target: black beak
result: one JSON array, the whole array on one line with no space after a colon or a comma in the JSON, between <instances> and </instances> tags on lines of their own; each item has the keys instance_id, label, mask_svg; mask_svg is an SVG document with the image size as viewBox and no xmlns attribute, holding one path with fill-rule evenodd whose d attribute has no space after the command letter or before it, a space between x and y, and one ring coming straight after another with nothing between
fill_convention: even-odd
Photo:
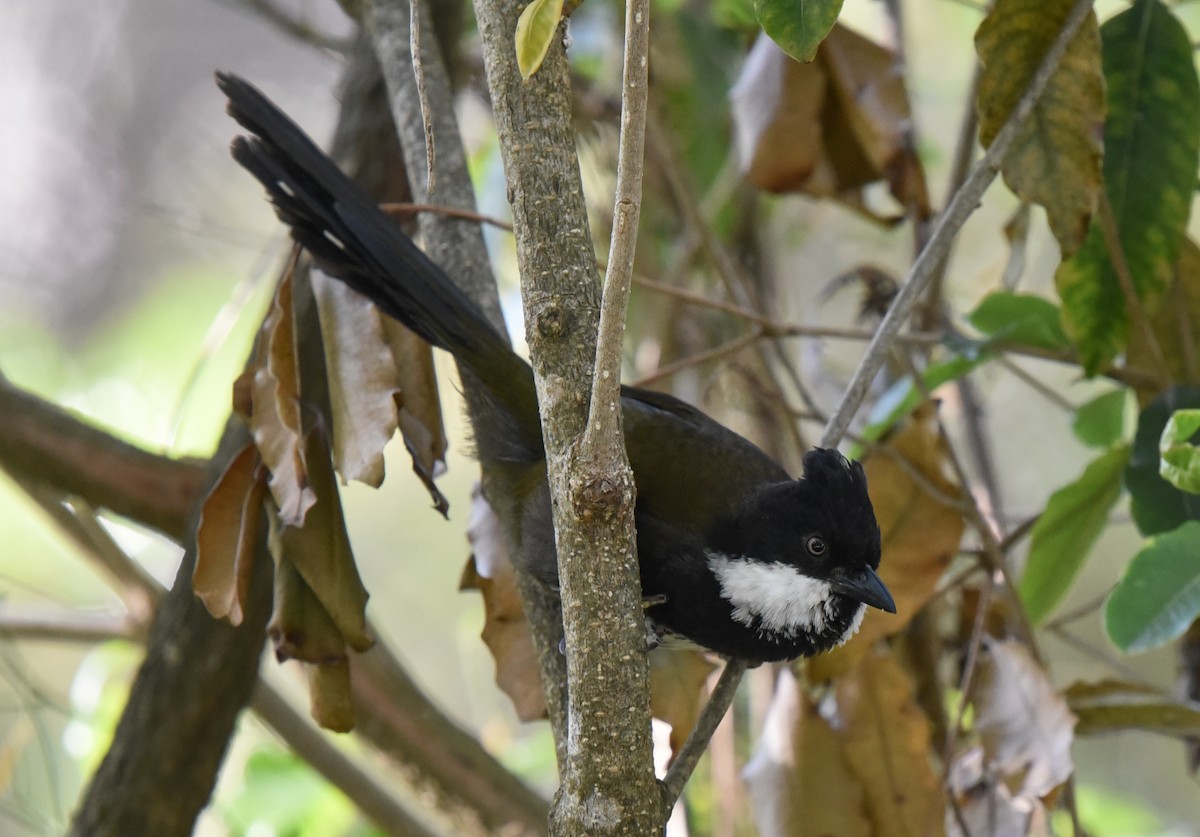
<instances>
[{"instance_id":1,"label":"black beak","mask_svg":"<svg viewBox=\"0 0 1200 837\"><path fill-rule=\"evenodd\" d=\"M831 579L830 584L834 592L889 613L896 613L896 607L892 596L876 572L867 566L863 572L855 575Z\"/></svg>"}]
</instances>

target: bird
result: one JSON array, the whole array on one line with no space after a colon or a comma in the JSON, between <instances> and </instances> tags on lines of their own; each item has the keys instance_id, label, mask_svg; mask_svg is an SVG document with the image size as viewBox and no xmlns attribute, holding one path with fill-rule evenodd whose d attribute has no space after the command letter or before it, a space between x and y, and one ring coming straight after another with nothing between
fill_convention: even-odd
<instances>
[{"instance_id":1,"label":"bird","mask_svg":"<svg viewBox=\"0 0 1200 837\"><path fill-rule=\"evenodd\" d=\"M802 457L802 475L796 479L759 447L698 409L668 394L624 385L621 398L626 447L636 489L636 542L648 643L696 647L755 665L809 656L832 649L854 636L868 606L895 614L895 602L879 575L881 539L863 467L834 449L812 449ZM485 471L503 475L504 495L487 497L513 531L514 561L551 589L557 590L558 573L543 441L532 369L448 276L262 92L236 75L217 73L217 84L228 100L228 112L250 135L233 139L231 155L264 186L278 216L323 272L347 284L434 346L452 353L480 408L473 411L475 453Z\"/></svg>"}]
</instances>

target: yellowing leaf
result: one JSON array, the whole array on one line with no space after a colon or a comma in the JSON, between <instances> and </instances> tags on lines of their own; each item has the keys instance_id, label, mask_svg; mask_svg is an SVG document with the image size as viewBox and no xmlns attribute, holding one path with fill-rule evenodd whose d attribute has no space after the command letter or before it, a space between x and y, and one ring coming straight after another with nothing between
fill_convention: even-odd
<instances>
[{"instance_id":1,"label":"yellowing leaf","mask_svg":"<svg viewBox=\"0 0 1200 837\"><path fill-rule=\"evenodd\" d=\"M1200 248L1192 239L1184 236L1170 285L1165 293L1146 301L1146 310L1150 325L1168 372L1173 381L1194 381L1200 379L1200 360L1197 355L1200 344ZM1140 329L1133 329L1130 334L1127 359L1129 365L1142 370L1154 370L1150 346ZM1136 385L1140 406L1145 407L1160 391L1160 387L1140 382Z\"/></svg>"},{"instance_id":2,"label":"yellowing leaf","mask_svg":"<svg viewBox=\"0 0 1200 837\"><path fill-rule=\"evenodd\" d=\"M875 833L901 835L940 835L943 831L945 801L939 778L934 775L929 759L931 731L929 722L916 703L910 678L890 654L876 654L862 659L854 669L838 679L835 688L840 724L838 730L844 753L852 772L866 791L867 809Z\"/></svg>"},{"instance_id":3,"label":"yellowing leaf","mask_svg":"<svg viewBox=\"0 0 1200 837\"><path fill-rule=\"evenodd\" d=\"M671 725L670 742L672 756L676 755L694 726L705 693L704 687L715 666L702 651L669 649L660 647L650 654L651 708L653 716Z\"/></svg>"},{"instance_id":4,"label":"yellowing leaf","mask_svg":"<svg viewBox=\"0 0 1200 837\"><path fill-rule=\"evenodd\" d=\"M932 405L916 410L905 425L884 443L887 451L876 451L863 460L871 498L881 530L883 553L879 572L898 606L896 615L869 608L858 635L844 646L808 660L807 676L818 682L832 678L852 667L878 640L901 631L931 597L943 572L957 551L965 527L960 511L951 504L961 496L961 489L944 475L948 455L934 417Z\"/></svg>"},{"instance_id":5,"label":"yellowing leaf","mask_svg":"<svg viewBox=\"0 0 1200 837\"><path fill-rule=\"evenodd\" d=\"M524 80L528 80L541 65L558 30L559 22L562 16L563 0L532 0L521 13L517 22L515 42L518 67Z\"/></svg>"},{"instance_id":6,"label":"yellowing leaf","mask_svg":"<svg viewBox=\"0 0 1200 837\"><path fill-rule=\"evenodd\" d=\"M496 666L496 684L511 700L519 718L525 721L546 718L547 711L537 658L499 521L477 485L473 493L471 517L467 527L474 554L468 559L460 581L460 590L479 590L483 597L485 616L482 638L492 655Z\"/></svg>"},{"instance_id":7,"label":"yellowing leaf","mask_svg":"<svg viewBox=\"0 0 1200 837\"><path fill-rule=\"evenodd\" d=\"M193 590L214 618L227 618L235 626L241 623L255 551L265 489L265 477L258 452L252 444L248 444L233 458L204 501L197 533L197 557L192 579Z\"/></svg>"},{"instance_id":8,"label":"yellowing leaf","mask_svg":"<svg viewBox=\"0 0 1200 837\"><path fill-rule=\"evenodd\" d=\"M1006 183L1020 198L1042 205L1065 258L1079 249L1087 233L1101 185L1101 135L1106 110L1098 24L1093 12L1076 33L1033 113L1001 168ZM1018 102L1074 5L1073 0L997 0L976 34L976 45L983 68L977 101L981 144L988 147Z\"/></svg>"},{"instance_id":9,"label":"yellowing leaf","mask_svg":"<svg viewBox=\"0 0 1200 837\"><path fill-rule=\"evenodd\" d=\"M269 485L282 521L293 526L302 524L308 511L317 500L308 483L307 465L304 458L303 429L301 416L299 374L292 302L294 259L281 280L260 337L252 388L252 411L250 424L253 440L271 474Z\"/></svg>"}]
</instances>

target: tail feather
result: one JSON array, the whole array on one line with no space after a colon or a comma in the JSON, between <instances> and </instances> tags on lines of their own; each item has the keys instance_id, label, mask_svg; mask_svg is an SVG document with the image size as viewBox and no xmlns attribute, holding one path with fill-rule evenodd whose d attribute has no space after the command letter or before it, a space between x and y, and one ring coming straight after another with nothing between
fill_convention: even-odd
<instances>
[{"instance_id":1,"label":"tail feather","mask_svg":"<svg viewBox=\"0 0 1200 837\"><path fill-rule=\"evenodd\" d=\"M305 248L325 272L344 281L429 342L454 354L488 390L493 412L505 413L506 433L518 432L529 455L542 449L532 372L464 292L393 223L387 219L365 192L346 177L304 133L256 88L234 75L217 74L218 87L229 97L228 113L256 137L236 137L231 148L234 159L254 175L267 190L281 220L291 228L293 238ZM477 438L481 453L488 440Z\"/></svg>"}]
</instances>

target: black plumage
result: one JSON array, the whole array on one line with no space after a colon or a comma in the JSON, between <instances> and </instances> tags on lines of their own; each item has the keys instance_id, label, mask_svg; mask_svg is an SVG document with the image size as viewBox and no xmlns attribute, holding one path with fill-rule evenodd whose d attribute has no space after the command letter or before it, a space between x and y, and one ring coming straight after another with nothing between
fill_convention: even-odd
<instances>
[{"instance_id":1,"label":"black plumage","mask_svg":"<svg viewBox=\"0 0 1200 837\"><path fill-rule=\"evenodd\" d=\"M865 603L894 611L893 601L875 573L880 560L880 539L862 468L832 450L813 450L804 457L804 478L793 481L782 467L753 444L687 404L663 394L625 386L622 398L627 449L637 488L636 520L643 595L650 601L647 618L659 635L678 636L702 647L755 662L788 659L825 650L845 640L857 627ZM505 474L509 496L489 498L515 530L520 562L548 584L556 584L557 569L541 435L532 371L453 282L271 102L243 79L218 74L232 116L255 136L234 139L232 155L267 188L278 214L325 272L346 282L431 343L454 354L484 407L474 429L477 454L485 467Z\"/></svg>"}]
</instances>

